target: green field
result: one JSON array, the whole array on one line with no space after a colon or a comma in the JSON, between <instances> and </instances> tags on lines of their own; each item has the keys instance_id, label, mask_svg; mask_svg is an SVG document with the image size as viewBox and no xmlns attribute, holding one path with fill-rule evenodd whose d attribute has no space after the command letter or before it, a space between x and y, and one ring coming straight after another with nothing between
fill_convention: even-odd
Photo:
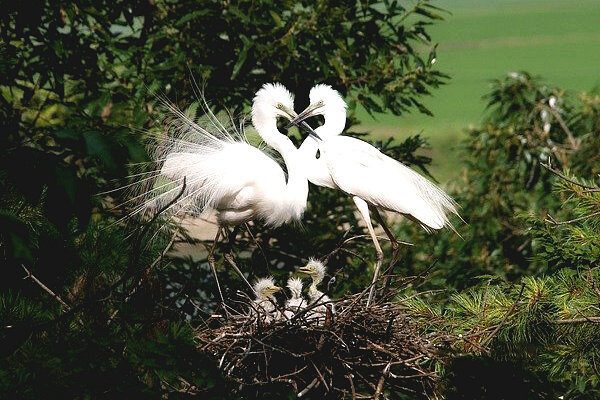
<instances>
[{"instance_id":1,"label":"green field","mask_svg":"<svg viewBox=\"0 0 600 400\"><path fill-rule=\"evenodd\" d=\"M375 134L394 134L401 138L411 134L420 133L428 137L433 148L434 164L433 173L443 182L456 175L457 155L452 149L468 124L480 122L486 104L481 98L489 89L489 81L511 71L524 70L542 77L548 84L574 91L584 91L600 84L600 1L548 0L438 0L435 4L451 12L444 21L439 22L430 29L433 41L439 43L437 63L440 70L449 74L451 78L448 84L437 90L425 102L433 113L434 118L414 113L405 116L381 115L374 120L364 112L359 114L364 126Z\"/></svg>"}]
</instances>

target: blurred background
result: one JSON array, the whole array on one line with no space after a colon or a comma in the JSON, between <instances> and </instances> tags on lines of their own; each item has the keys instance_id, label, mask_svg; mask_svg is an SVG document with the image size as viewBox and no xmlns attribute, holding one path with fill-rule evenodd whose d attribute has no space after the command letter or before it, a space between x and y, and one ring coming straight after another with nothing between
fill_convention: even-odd
<instances>
[{"instance_id":1,"label":"blurred background","mask_svg":"<svg viewBox=\"0 0 600 400\"><path fill-rule=\"evenodd\" d=\"M434 43L438 43L437 66L451 77L447 84L434 91L432 96L424 99L424 104L434 113L433 117L418 113L406 114L400 117L389 114L376 116L374 120L364 110L358 115L363 127L369 130L376 136L387 136L394 133L400 139L419 132L427 136L431 145L432 164L431 171L436 178L443 182L455 177L459 162L456 146L468 126L478 123L485 113L486 100L482 98L490 90L492 78L498 77L513 71L525 71L541 77L547 82L573 92L588 91L600 84L600 2L592 0L573 1L545 0L440 0L433 3L449 11L444 16L445 20L433 24L429 31Z\"/></svg>"}]
</instances>

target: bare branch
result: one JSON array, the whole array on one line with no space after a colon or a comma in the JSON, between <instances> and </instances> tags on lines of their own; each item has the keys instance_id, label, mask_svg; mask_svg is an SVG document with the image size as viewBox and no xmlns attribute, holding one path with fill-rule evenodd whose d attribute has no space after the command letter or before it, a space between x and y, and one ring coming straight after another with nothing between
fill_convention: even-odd
<instances>
[{"instance_id":1,"label":"bare branch","mask_svg":"<svg viewBox=\"0 0 600 400\"><path fill-rule=\"evenodd\" d=\"M29 278L35 282L37 284L45 291L49 294L63 306L67 311L71 309L71 308L67 303L63 301L61 297L56 294L36 277L22 264L21 265L27 274L28 275L24 278Z\"/></svg>"}]
</instances>

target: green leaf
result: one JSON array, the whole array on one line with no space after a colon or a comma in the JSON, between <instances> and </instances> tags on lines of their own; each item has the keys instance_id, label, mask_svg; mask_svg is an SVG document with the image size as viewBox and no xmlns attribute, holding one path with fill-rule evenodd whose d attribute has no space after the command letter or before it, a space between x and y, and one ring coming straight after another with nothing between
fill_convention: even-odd
<instances>
[{"instance_id":1,"label":"green leaf","mask_svg":"<svg viewBox=\"0 0 600 400\"><path fill-rule=\"evenodd\" d=\"M249 50L254 46L254 42L247 38L245 35L241 35L240 37L243 43L243 47L241 51L238 56L238 60L237 60L235 65L234 65L232 74L231 79L235 79L245 62L247 58Z\"/></svg>"},{"instance_id":2,"label":"green leaf","mask_svg":"<svg viewBox=\"0 0 600 400\"><path fill-rule=\"evenodd\" d=\"M283 26L283 22L281 18L275 11L271 10L269 12L274 21L277 28L281 28Z\"/></svg>"},{"instance_id":3,"label":"green leaf","mask_svg":"<svg viewBox=\"0 0 600 400\"><path fill-rule=\"evenodd\" d=\"M110 169L115 169L117 165L115 160L111 153L111 148L108 143L106 139L98 132L94 131L85 131L83 135L86 145L87 152L90 156L94 156L101 160L104 164L104 165Z\"/></svg>"}]
</instances>

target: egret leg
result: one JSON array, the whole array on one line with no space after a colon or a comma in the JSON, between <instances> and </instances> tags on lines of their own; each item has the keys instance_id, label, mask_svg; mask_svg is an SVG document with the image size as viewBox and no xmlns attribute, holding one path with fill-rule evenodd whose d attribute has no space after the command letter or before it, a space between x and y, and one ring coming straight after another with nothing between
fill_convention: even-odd
<instances>
[{"instance_id":1,"label":"egret leg","mask_svg":"<svg viewBox=\"0 0 600 400\"><path fill-rule=\"evenodd\" d=\"M221 289L216 270L215 263L215 259L214 255L216 248L216 246L221 236L221 228L219 227L216 235L210 250L207 257L207 260L211 268L216 284L220 298L222 304L225 304L223 295Z\"/></svg>"},{"instance_id":2,"label":"egret leg","mask_svg":"<svg viewBox=\"0 0 600 400\"><path fill-rule=\"evenodd\" d=\"M359 211L367 226L367 228L372 239L376 250L376 262L375 262L373 279L368 298L367 302L367 306L369 306L372 300L374 292L375 284L377 280L379 273L380 268L383 258L383 252L380 245L373 228L370 217L368 204L362 199L356 196L353 196L353 200L355 203Z\"/></svg>"},{"instance_id":3,"label":"egret leg","mask_svg":"<svg viewBox=\"0 0 600 400\"><path fill-rule=\"evenodd\" d=\"M232 250L235 239L239 230L239 225L234 227L228 238L228 247L227 251L224 256L227 262L242 279L250 289L252 294L254 292L253 287L245 277L235 262L235 258L234 258Z\"/></svg>"},{"instance_id":4,"label":"egret leg","mask_svg":"<svg viewBox=\"0 0 600 400\"><path fill-rule=\"evenodd\" d=\"M384 230L390 241L392 248L392 256L390 262L389 268L385 273L386 276L384 282L384 293L386 293L390 285L391 281L389 274L393 274L394 267L399 258L400 243L398 241L386 224L384 219L376 207L371 207L376 219Z\"/></svg>"},{"instance_id":5,"label":"egret leg","mask_svg":"<svg viewBox=\"0 0 600 400\"><path fill-rule=\"evenodd\" d=\"M400 244L396 238L388 227L385 221L380 213L376 207L371 208L376 219L384 230L390 241L392 247L393 255L390 265L394 265L397 260L398 252L399 252Z\"/></svg>"}]
</instances>

